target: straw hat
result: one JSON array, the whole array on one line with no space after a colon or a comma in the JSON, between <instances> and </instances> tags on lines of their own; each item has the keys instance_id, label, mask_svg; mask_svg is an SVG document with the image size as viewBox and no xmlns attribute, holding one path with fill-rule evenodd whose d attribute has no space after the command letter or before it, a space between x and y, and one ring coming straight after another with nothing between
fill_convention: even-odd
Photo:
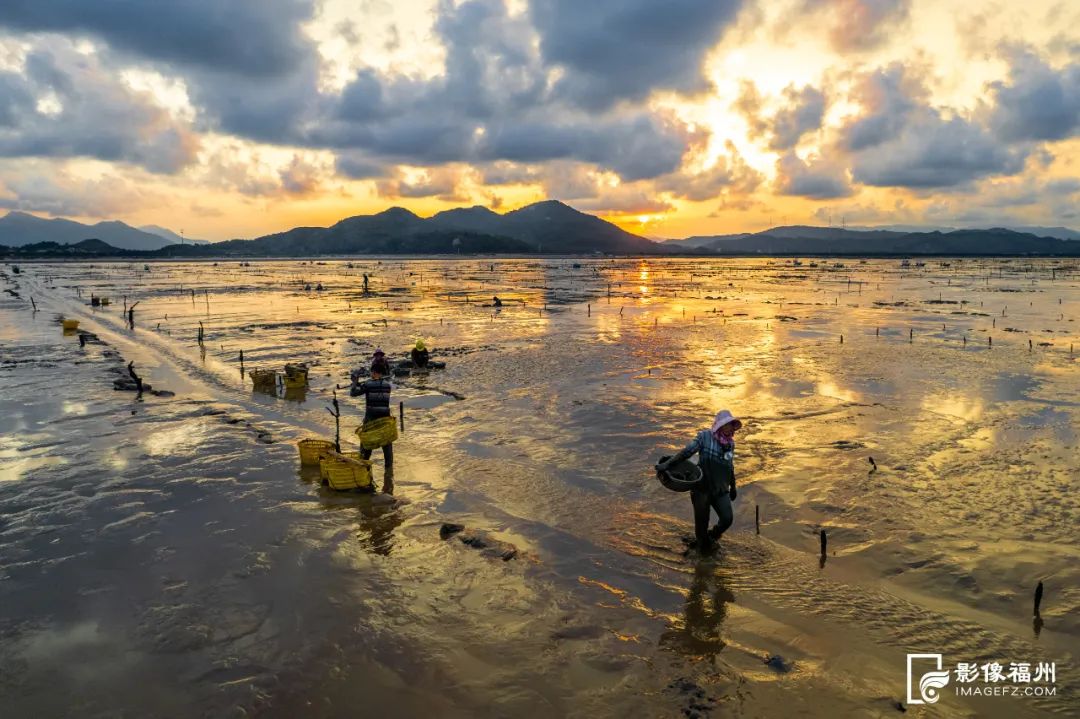
<instances>
[{"instance_id":1,"label":"straw hat","mask_svg":"<svg viewBox=\"0 0 1080 719\"><path fill-rule=\"evenodd\" d=\"M710 431L714 433L724 426L730 423L734 423L734 429L737 430L742 427L742 423L739 419L735 418L729 410L725 409L719 412L715 418Z\"/></svg>"}]
</instances>

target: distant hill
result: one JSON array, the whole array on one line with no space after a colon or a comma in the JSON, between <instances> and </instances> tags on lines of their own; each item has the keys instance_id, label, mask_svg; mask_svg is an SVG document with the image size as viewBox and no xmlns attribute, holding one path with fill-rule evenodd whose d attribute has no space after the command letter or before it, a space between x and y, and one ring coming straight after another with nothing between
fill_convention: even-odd
<instances>
[{"instance_id":1,"label":"distant hill","mask_svg":"<svg viewBox=\"0 0 1080 719\"><path fill-rule=\"evenodd\" d=\"M468 229L507 236L527 242L539 252L565 254L605 253L610 254L649 254L666 251L663 245L626 231L598 217L581 212L559 201L549 200L532 204L501 215L481 207L445 211L434 216L427 221L448 229Z\"/></svg>"},{"instance_id":2,"label":"distant hill","mask_svg":"<svg viewBox=\"0 0 1080 719\"><path fill-rule=\"evenodd\" d=\"M142 231L157 235L173 243L182 244L209 244L209 240L196 239L185 237L167 228L156 225L144 225L137 228Z\"/></svg>"},{"instance_id":3,"label":"distant hill","mask_svg":"<svg viewBox=\"0 0 1080 719\"><path fill-rule=\"evenodd\" d=\"M784 226L748 235L727 235L691 238L697 250L716 254L815 255L916 255L920 254L955 255L1045 255L1080 256L1080 243L1070 240L1040 236L1004 228L978 229L961 229L949 231L907 232L876 229L850 229L804 226Z\"/></svg>"},{"instance_id":4,"label":"distant hill","mask_svg":"<svg viewBox=\"0 0 1080 719\"><path fill-rule=\"evenodd\" d=\"M98 239L116 248L132 250L155 250L171 244L168 240L155 234L139 230L122 222L110 221L89 225L65 219L45 219L21 212L10 212L0 219L0 245L14 247L45 242L53 242L64 245L77 243L87 239Z\"/></svg>"},{"instance_id":5,"label":"distant hill","mask_svg":"<svg viewBox=\"0 0 1080 719\"><path fill-rule=\"evenodd\" d=\"M596 254L629 255L652 254L718 255L1013 255L1080 256L1080 241L1044 236L1003 228L908 232L871 228L848 229L831 227L785 226L754 233L694 237L657 243L626 231L598 217L580 212L559 201L543 201L501 215L481 206L444 211L426 219L398 206L376 214L352 216L329 227L301 227L248 240L237 239L207 244L178 244L117 222L89 226L64 220L45 220L15 212L0 219L0 242L15 249L0 248L6 256L119 256L173 258L223 257L270 257L380 254ZM26 241L44 233L44 227L76 239ZM154 249L145 253L131 246L148 238ZM121 235L120 245L108 239L109 232ZM91 238L98 243L82 243Z\"/></svg>"},{"instance_id":6,"label":"distant hill","mask_svg":"<svg viewBox=\"0 0 1080 719\"><path fill-rule=\"evenodd\" d=\"M450 210L425 219L403 208L395 207L376 214L349 217L328 228L302 227L249 240L231 240L194 248L182 248L174 245L163 252L170 256L230 255L245 256L280 256L370 254L524 254L541 252L551 254L632 254L668 252L669 248L625 231L595 216L580 212L558 201L544 201L502 215L481 207Z\"/></svg>"}]
</instances>

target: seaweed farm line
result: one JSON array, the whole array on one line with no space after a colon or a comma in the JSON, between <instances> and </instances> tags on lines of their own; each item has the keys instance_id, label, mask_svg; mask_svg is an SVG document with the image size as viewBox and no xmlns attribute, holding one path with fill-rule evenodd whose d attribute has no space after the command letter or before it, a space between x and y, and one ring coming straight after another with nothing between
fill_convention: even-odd
<instances>
[{"instance_id":1,"label":"seaweed farm line","mask_svg":"<svg viewBox=\"0 0 1080 719\"><path fill-rule=\"evenodd\" d=\"M1064 716L1080 714L1080 521L1080 265L1038 259L798 260L766 259L399 259L113 263L29 263L0 272L0 716L354 716L602 716L991 716ZM333 399L340 401L342 449L354 449L363 406L348 396L349 371L367 364L375 348L402 359L419 337L446 369L394 377L393 407L405 413L395 452L394 494L335 493L298 464L297 440L334 437ZM689 497L661 487L652 465L685 444L724 407L744 421L737 438L735 521L710 559L685 550L693 528ZM1054 694L974 697L947 684L935 706L908 704L907 654L942 654L944 664L1055 663ZM308 387L256 393L248 372L302 362L309 366ZM141 396L126 390L129 364L149 387ZM464 525L470 543L439 531L446 523ZM1042 581L1041 610L1033 617L1033 592Z\"/></svg>"}]
</instances>

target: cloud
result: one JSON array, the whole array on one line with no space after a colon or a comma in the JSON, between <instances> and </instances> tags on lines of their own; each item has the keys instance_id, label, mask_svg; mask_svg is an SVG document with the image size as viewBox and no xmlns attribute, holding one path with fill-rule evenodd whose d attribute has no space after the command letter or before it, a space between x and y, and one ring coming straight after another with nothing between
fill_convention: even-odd
<instances>
[{"instance_id":1,"label":"cloud","mask_svg":"<svg viewBox=\"0 0 1080 719\"><path fill-rule=\"evenodd\" d=\"M622 101L641 101L658 89L694 94L709 88L702 67L706 54L719 40L742 6L741 0L670 0L660 3L648 0L529 0L529 14L540 36L540 49L546 63L564 71L554 87L557 94L575 105L593 110L605 110Z\"/></svg>"},{"instance_id":2,"label":"cloud","mask_svg":"<svg viewBox=\"0 0 1080 719\"><path fill-rule=\"evenodd\" d=\"M378 178L386 176L386 170L382 164L361 153L345 151L337 154L335 158L335 166L336 172L351 179L361 180Z\"/></svg>"},{"instance_id":3,"label":"cloud","mask_svg":"<svg viewBox=\"0 0 1080 719\"><path fill-rule=\"evenodd\" d=\"M828 38L833 48L839 52L863 51L872 49L886 43L890 38L892 33L909 19L911 0L803 0L803 11L825 17L830 24Z\"/></svg>"},{"instance_id":4,"label":"cloud","mask_svg":"<svg viewBox=\"0 0 1080 719\"><path fill-rule=\"evenodd\" d=\"M783 98L784 105L774 118L772 124L772 138L769 148L778 151L790 149L796 146L804 134L820 129L826 106L826 99L823 92L809 85L798 90L792 84L784 90Z\"/></svg>"},{"instance_id":5,"label":"cloud","mask_svg":"<svg viewBox=\"0 0 1080 719\"><path fill-rule=\"evenodd\" d=\"M1046 141L1062 140L1080 134L1080 63L1074 62L1059 69L1053 69L1032 51L1015 51L1012 55L1008 82L998 81L990 84L990 93L995 105L989 122L999 137L1010 142L1027 140Z\"/></svg>"},{"instance_id":6,"label":"cloud","mask_svg":"<svg viewBox=\"0 0 1080 719\"><path fill-rule=\"evenodd\" d=\"M288 194L309 194L319 189L321 185L321 178L324 173L323 168L313 161L296 154L288 165L278 172L282 189Z\"/></svg>"},{"instance_id":7,"label":"cloud","mask_svg":"<svg viewBox=\"0 0 1080 719\"><path fill-rule=\"evenodd\" d=\"M376 181L376 187L380 196L392 198L414 198L435 197L446 202L465 202L470 200L470 195L464 186L471 180L472 169L465 167L453 166L422 169L410 168L396 168L392 177Z\"/></svg>"},{"instance_id":8,"label":"cloud","mask_svg":"<svg viewBox=\"0 0 1080 719\"><path fill-rule=\"evenodd\" d=\"M683 170L658 178L655 184L657 190L671 193L677 197L693 201L703 201L715 198L725 193L732 193L740 195L752 193L763 181L763 175L748 164L730 140L726 144L727 155L720 156L712 167L700 172L688 172Z\"/></svg>"},{"instance_id":9,"label":"cloud","mask_svg":"<svg viewBox=\"0 0 1080 719\"><path fill-rule=\"evenodd\" d=\"M150 94L134 90L117 76L116 68L108 65L95 53L80 52L70 40L55 35L36 39L27 52L22 73L0 73L0 157L88 157L107 161L131 163L159 173L173 173L194 161L199 145L198 137L187 125L162 108Z\"/></svg>"},{"instance_id":10,"label":"cloud","mask_svg":"<svg viewBox=\"0 0 1080 719\"><path fill-rule=\"evenodd\" d=\"M654 177L677 169L691 144L700 141L701 135L673 116L642 108L622 107L603 112L582 112L573 101L551 89L550 70L539 53L540 41L525 15L511 15L502 0L469 0L458 6L442 3L435 30L446 48L445 73L428 80L380 75L371 69L361 69L332 104L328 121L314 125L303 139L304 145L334 147L341 151L361 151L367 156L398 164L495 163L533 164L559 160L578 160L613 170L625 181ZM590 6L593 14L604 8Z\"/></svg>"},{"instance_id":11,"label":"cloud","mask_svg":"<svg viewBox=\"0 0 1080 719\"><path fill-rule=\"evenodd\" d=\"M844 166L815 156L804 162L793 152L788 152L777 161L777 171L776 190L779 195L797 196L821 200L847 197L853 194Z\"/></svg>"},{"instance_id":12,"label":"cloud","mask_svg":"<svg viewBox=\"0 0 1080 719\"><path fill-rule=\"evenodd\" d=\"M740 88L738 96L731 106L747 123L749 136L755 139L763 137L769 129L768 123L764 118L763 113L764 101L760 94L755 83L751 80L742 79L740 83Z\"/></svg>"},{"instance_id":13,"label":"cloud","mask_svg":"<svg viewBox=\"0 0 1080 719\"><path fill-rule=\"evenodd\" d=\"M946 117L937 109L923 108L913 114L894 138L855 153L851 165L852 175L857 182L873 186L919 188L939 188L955 186L993 175L1014 175L1022 170L1032 148L1023 146L1014 147L1002 144L985 128L977 123L958 116Z\"/></svg>"},{"instance_id":14,"label":"cloud","mask_svg":"<svg viewBox=\"0 0 1080 719\"><path fill-rule=\"evenodd\" d=\"M138 207L155 206L166 199L156 191L146 189L145 183L134 181L113 173L94 178L79 177L52 161L30 160L0 172L0 208L68 217L112 218Z\"/></svg>"},{"instance_id":15,"label":"cloud","mask_svg":"<svg viewBox=\"0 0 1080 719\"><path fill-rule=\"evenodd\" d=\"M895 62L885 67L863 74L857 78L849 99L859 104L863 111L861 115L849 119L840 130L840 146L847 150L859 151L893 139L901 132L909 116L929 95L921 81L903 63Z\"/></svg>"},{"instance_id":16,"label":"cloud","mask_svg":"<svg viewBox=\"0 0 1080 719\"><path fill-rule=\"evenodd\" d=\"M610 168L627 181L655 177L678 168L693 136L686 126L677 120L644 113L634 115L587 121L532 121L500 124L483 134L478 143L476 154L479 159L532 163L556 159L574 159Z\"/></svg>"},{"instance_id":17,"label":"cloud","mask_svg":"<svg viewBox=\"0 0 1080 719\"><path fill-rule=\"evenodd\" d=\"M314 0L152 0L118 0L96 1L76 0L5 0L0 5L0 25L24 32L53 32L92 36L103 40L115 49L127 51L149 59L256 77L277 76L289 72L308 53L308 43L300 26L313 16Z\"/></svg>"},{"instance_id":18,"label":"cloud","mask_svg":"<svg viewBox=\"0 0 1080 719\"><path fill-rule=\"evenodd\" d=\"M480 168L482 182L486 185L515 185L532 184L538 182L541 177L541 171L537 166L529 165L503 160L499 160Z\"/></svg>"},{"instance_id":19,"label":"cloud","mask_svg":"<svg viewBox=\"0 0 1080 719\"><path fill-rule=\"evenodd\" d=\"M824 92L810 85L799 88L792 84L785 88L779 100L779 109L769 117L765 111L766 103L752 80L740 80L740 92L731 107L746 120L749 135L752 139L767 140L769 149L778 152L794 148L805 134L821 129L827 102Z\"/></svg>"}]
</instances>

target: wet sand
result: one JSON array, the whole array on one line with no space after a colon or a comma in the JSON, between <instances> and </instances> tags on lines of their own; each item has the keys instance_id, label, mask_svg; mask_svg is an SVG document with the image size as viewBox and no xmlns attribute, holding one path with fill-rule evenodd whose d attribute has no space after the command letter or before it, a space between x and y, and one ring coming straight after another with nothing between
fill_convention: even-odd
<instances>
[{"instance_id":1,"label":"wet sand","mask_svg":"<svg viewBox=\"0 0 1080 719\"><path fill-rule=\"evenodd\" d=\"M268 716L435 713L447 716L893 716L905 702L905 653L942 652L948 662L1057 661L1056 697L962 698L946 690L935 707L905 707L915 716L1039 716L1078 713L1074 647L1080 634L1079 419L1080 271L1063 260L945 260L904 268L895 260L790 262L785 260L380 260L343 262L161 263L23 264L21 275L2 268L0 320L0 716ZM401 356L422 335L447 369L399 379L393 400L406 403L406 429L396 445L395 496L335 495L298 469L295 440L334 434L328 399L377 346ZM684 557L684 537L692 532L689 499L661 488L650 469L656 458L684 444L723 406L739 415L736 521L715 558ZM285 399L253 392L237 361L242 348L246 370L305 360L312 365L311 388ZM518 546L519 556L506 563L438 535L442 522L457 522ZM112 390L115 368L131 362L166 398ZM342 440L351 441L363 408L344 398ZM55 322L62 314L99 338L83 347ZM1031 621L1032 590L1041 579L1046 587L1038 636ZM122 314L124 295L137 305L133 331ZM90 308L90 293L111 297L109 307ZM819 559L818 532L830 537L826 561ZM365 271L374 294L360 292Z\"/></svg>"}]
</instances>

